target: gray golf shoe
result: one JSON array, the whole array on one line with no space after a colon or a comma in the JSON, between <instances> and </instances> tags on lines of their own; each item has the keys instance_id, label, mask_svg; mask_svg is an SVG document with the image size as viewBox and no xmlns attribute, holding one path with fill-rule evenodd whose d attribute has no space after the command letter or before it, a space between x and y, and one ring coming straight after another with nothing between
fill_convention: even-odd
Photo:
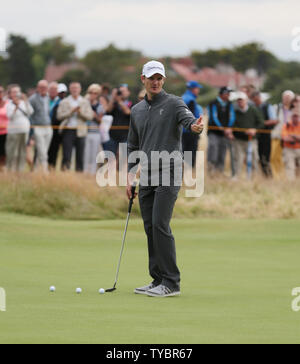
<instances>
[{"instance_id":1,"label":"gray golf shoe","mask_svg":"<svg viewBox=\"0 0 300 364\"><path fill-rule=\"evenodd\" d=\"M158 286L149 290L148 290L146 294L151 297L167 297L178 296L181 294L180 290L176 289L171 289L161 284L161 285Z\"/></svg>"},{"instance_id":2,"label":"gray golf shoe","mask_svg":"<svg viewBox=\"0 0 300 364\"><path fill-rule=\"evenodd\" d=\"M134 293L139 294L147 295L147 292L152 289L158 286L153 283L149 284L149 285L138 288L137 287L134 291Z\"/></svg>"}]
</instances>

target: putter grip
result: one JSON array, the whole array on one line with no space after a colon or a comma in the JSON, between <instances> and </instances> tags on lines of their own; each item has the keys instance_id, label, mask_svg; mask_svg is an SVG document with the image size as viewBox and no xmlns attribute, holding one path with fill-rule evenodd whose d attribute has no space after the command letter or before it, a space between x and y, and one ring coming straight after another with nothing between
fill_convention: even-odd
<instances>
[{"instance_id":1,"label":"putter grip","mask_svg":"<svg viewBox=\"0 0 300 364\"><path fill-rule=\"evenodd\" d=\"M136 185L135 182L132 186L131 191L131 196L132 196L130 200L129 206L128 213L131 213L134 200L134 196L136 191Z\"/></svg>"}]
</instances>

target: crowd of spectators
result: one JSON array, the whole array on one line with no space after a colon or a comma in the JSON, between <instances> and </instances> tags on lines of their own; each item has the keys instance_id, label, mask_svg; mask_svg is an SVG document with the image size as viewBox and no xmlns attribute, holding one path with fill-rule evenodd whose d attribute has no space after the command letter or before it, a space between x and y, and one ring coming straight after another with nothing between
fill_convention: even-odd
<instances>
[{"instance_id":1,"label":"crowd of spectators","mask_svg":"<svg viewBox=\"0 0 300 364\"><path fill-rule=\"evenodd\" d=\"M0 170L21 172L27 169L38 170L47 173L58 168L58 160L60 170L71 170L74 159L74 170L95 175L97 169L96 158L100 150L113 152L118 157L119 143L126 143L131 111L130 91L127 84L122 84L111 90L109 85L92 84L87 90L86 95L82 95L81 85L77 82L72 82L68 87L64 84L52 83L42 80L37 84L36 91L28 98L17 84L10 85L6 90L0 86ZM196 118L206 113L208 117L208 135L207 162L210 175L215 176L225 173L226 155L230 156L230 168L232 178L237 179L242 175L244 168L251 174L260 171L266 178L281 177L285 166L286 176L291 180L296 178L300 160L300 96L287 89L282 95L282 102L277 105L271 105L255 87L249 85L234 91L225 86L220 89L217 98L211 101L206 109L196 103L202 87L197 81L189 81L183 99ZM196 155L200 138L187 130L183 130L182 141L183 151L192 151L192 168L196 163ZM137 103L145 97L145 90L139 93Z\"/></svg>"},{"instance_id":2,"label":"crowd of spectators","mask_svg":"<svg viewBox=\"0 0 300 364\"><path fill-rule=\"evenodd\" d=\"M130 109L132 104L129 100L130 92L127 85L123 84L110 92L109 85L92 84L88 89L86 95L82 97L82 89L80 83L74 81L68 86L54 82L49 85L47 81L41 80L37 85L35 93L28 98L17 84L10 85L6 91L0 86L0 169L16 172L23 172L26 168L26 161L30 170L39 170L45 173L56 170L58 161L62 159L60 168L64 171L71 169L73 158L75 162L75 171L95 174L97 169L96 157L101 149L117 153L119 144L127 141L128 128L130 120ZM122 130L111 130L112 127L125 126ZM58 157L61 149L61 158Z\"/></svg>"},{"instance_id":3,"label":"crowd of spectators","mask_svg":"<svg viewBox=\"0 0 300 364\"><path fill-rule=\"evenodd\" d=\"M300 96L289 90L284 91L282 95L282 102L277 105L272 105L263 94L251 84L234 91L227 87L220 88L217 98L210 103L207 109L208 119L208 138L207 157L208 171L212 176L223 175L225 166L226 156L230 156L231 177L236 180L242 175L245 165L250 177L255 173L260 173L267 178L281 178L285 171L286 177L290 180L295 180L300 166ZM201 85L194 81L187 84L187 92L183 95L183 99L197 118L204 110L196 102ZM193 136L186 130L183 136L183 151L192 150L194 154L198 149L199 138Z\"/></svg>"}]
</instances>

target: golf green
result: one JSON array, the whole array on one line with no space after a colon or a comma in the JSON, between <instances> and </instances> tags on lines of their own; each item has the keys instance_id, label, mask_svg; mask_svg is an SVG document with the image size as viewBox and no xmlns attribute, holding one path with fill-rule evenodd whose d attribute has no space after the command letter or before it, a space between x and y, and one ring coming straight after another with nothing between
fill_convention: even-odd
<instances>
[{"instance_id":1,"label":"golf green","mask_svg":"<svg viewBox=\"0 0 300 364\"><path fill-rule=\"evenodd\" d=\"M172 226L177 241L178 263L182 273L182 297L158 299L133 294L133 288L150 282L147 270L146 241L141 220L134 220L130 222L117 292L98 295L99 288L110 288L114 282L116 266L118 261L125 221L103 221L81 222L41 219L1 213L0 250L0 286L5 289L7 297L7 311L0 313L0 343L148 343L152 344L217 343L300 343L300 313L292 310L292 289L300 286L300 247L299 220L174 220ZM78 286L84 290L81 295L74 294ZM51 285L56 286L56 293L48 292Z\"/></svg>"}]
</instances>

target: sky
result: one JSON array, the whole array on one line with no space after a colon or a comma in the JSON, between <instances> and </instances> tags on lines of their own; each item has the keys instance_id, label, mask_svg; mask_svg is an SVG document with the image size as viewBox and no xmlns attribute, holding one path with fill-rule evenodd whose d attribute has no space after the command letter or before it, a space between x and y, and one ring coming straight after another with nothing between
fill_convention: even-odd
<instances>
[{"instance_id":1,"label":"sky","mask_svg":"<svg viewBox=\"0 0 300 364\"><path fill-rule=\"evenodd\" d=\"M112 43L121 48L131 48L142 51L144 55L156 57L167 55L176 56L186 56L193 50L218 49L222 47L230 47L252 41L262 42L266 48L283 60L300 60L300 0L294 0L113 0L10 0L1 8L0 27L8 33L12 33L25 35L32 42L37 42L44 38L63 34L65 40L76 45L78 55L82 56L89 50L102 48Z\"/></svg>"}]
</instances>

